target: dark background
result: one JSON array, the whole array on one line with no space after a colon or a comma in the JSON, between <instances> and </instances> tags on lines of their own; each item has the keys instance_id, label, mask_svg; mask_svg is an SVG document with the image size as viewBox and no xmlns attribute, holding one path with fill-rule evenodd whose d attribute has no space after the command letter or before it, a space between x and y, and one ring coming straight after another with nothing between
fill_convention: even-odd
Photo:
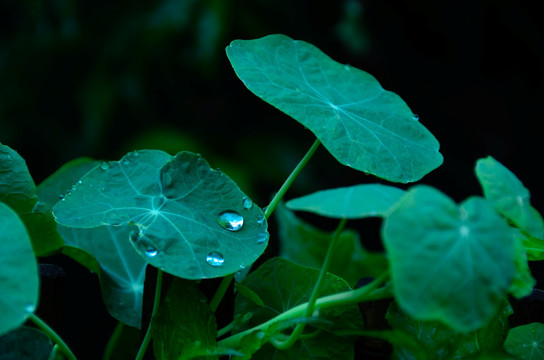
<instances>
[{"instance_id":1,"label":"dark background","mask_svg":"<svg viewBox=\"0 0 544 360\"><path fill-rule=\"evenodd\" d=\"M201 153L211 164L229 174L259 205L264 206L313 142L313 135L294 121L251 94L236 77L223 50L234 39L251 39L278 32L312 43L339 62L347 63L373 74L385 88L399 94L440 142L445 164L420 181L437 187L458 201L482 193L472 171L477 158L491 155L513 171L531 191L533 206L544 209L544 194L541 186L541 108L544 101L544 44L541 14L536 10L537 2L507 0L407 1L349 0L336 1L248 0L159 0L150 1L0 0L0 142L15 148L25 159L37 184L69 160L82 156L116 160L133 149L160 148L174 154L183 149ZM377 180L340 165L322 148L288 193L288 198L327 188ZM71 289L79 283L76 279L65 288L68 304L100 297L95 286ZM88 315L89 333L96 332L101 320ZM379 225L368 223L375 235ZM370 241L368 248L380 247Z\"/></svg>"}]
</instances>

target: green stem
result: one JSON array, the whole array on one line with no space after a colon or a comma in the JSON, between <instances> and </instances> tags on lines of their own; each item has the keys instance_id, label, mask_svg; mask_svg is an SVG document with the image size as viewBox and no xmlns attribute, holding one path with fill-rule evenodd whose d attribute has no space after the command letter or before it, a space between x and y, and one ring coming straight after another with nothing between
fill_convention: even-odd
<instances>
[{"instance_id":1,"label":"green stem","mask_svg":"<svg viewBox=\"0 0 544 360\"><path fill-rule=\"evenodd\" d=\"M53 341L58 347L63 354L70 360L76 360L76 357L67 345L57 333L35 314L30 314L29 319Z\"/></svg>"},{"instance_id":2,"label":"green stem","mask_svg":"<svg viewBox=\"0 0 544 360\"><path fill-rule=\"evenodd\" d=\"M145 335L139 350L135 359L136 360L142 360L147 350L147 348L151 339L151 331L154 319L159 307L160 303L162 285L162 281L163 273L160 269L158 269L156 287L155 292L154 303L152 311L150 323L149 324Z\"/></svg>"},{"instance_id":3,"label":"green stem","mask_svg":"<svg viewBox=\"0 0 544 360\"><path fill-rule=\"evenodd\" d=\"M328 249L319 274L308 302L304 316L304 317L308 317L312 315L315 309L316 302L331 261L333 250L348 219L342 219L334 233L329 244ZM279 341L275 339L270 340L275 347L284 350L290 348L298 339L302 333L305 327L306 323L299 323L290 335L286 341Z\"/></svg>"},{"instance_id":4,"label":"green stem","mask_svg":"<svg viewBox=\"0 0 544 360\"><path fill-rule=\"evenodd\" d=\"M210 308L211 309L213 313L215 313L229 286L234 276L234 274L230 274L232 275L225 276L222 280L212 299L209 304Z\"/></svg>"},{"instance_id":5,"label":"green stem","mask_svg":"<svg viewBox=\"0 0 544 360\"><path fill-rule=\"evenodd\" d=\"M114 330L109 340L104 352L103 359L104 360L108 360L112 359L112 355L115 348L119 339L121 334L124 327L124 323L120 321L119 321Z\"/></svg>"},{"instance_id":6,"label":"green stem","mask_svg":"<svg viewBox=\"0 0 544 360\"><path fill-rule=\"evenodd\" d=\"M268 219L271 215L297 177L316 151L320 144L320 140L317 138L311 147L292 172L281 187L265 210L265 218Z\"/></svg>"},{"instance_id":7,"label":"green stem","mask_svg":"<svg viewBox=\"0 0 544 360\"><path fill-rule=\"evenodd\" d=\"M217 338L219 338L230 332L234 327L235 323L235 322L233 321L224 327L218 330L217 331Z\"/></svg>"},{"instance_id":8,"label":"green stem","mask_svg":"<svg viewBox=\"0 0 544 360\"><path fill-rule=\"evenodd\" d=\"M390 289L386 287L382 289L377 288L387 280L390 273L386 272L365 286L358 289L352 290L322 297L317 299L315 304L316 308L323 309L345 306L355 304L361 302L386 298L391 297ZM308 303L304 303L292 308L261 324L254 327L231 336L218 342L218 346L222 348L237 348L243 337L248 335L255 331L264 331L271 326L281 321L299 317L303 317L307 310Z\"/></svg>"}]
</instances>

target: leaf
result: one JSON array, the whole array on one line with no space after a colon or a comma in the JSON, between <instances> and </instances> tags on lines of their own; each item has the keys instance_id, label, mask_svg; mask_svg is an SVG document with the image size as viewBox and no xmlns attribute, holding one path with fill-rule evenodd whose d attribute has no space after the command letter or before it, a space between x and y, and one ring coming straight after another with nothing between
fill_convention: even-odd
<instances>
[{"instance_id":1,"label":"leaf","mask_svg":"<svg viewBox=\"0 0 544 360\"><path fill-rule=\"evenodd\" d=\"M511 354L516 355L518 358L526 360L539 360L544 359L544 324L540 323L530 323L530 324L519 326L512 329L509 332L504 345L505 350Z\"/></svg>"},{"instance_id":2,"label":"leaf","mask_svg":"<svg viewBox=\"0 0 544 360\"><path fill-rule=\"evenodd\" d=\"M532 292L533 288L536 284L536 280L532 276L527 260L527 254L524 246L523 239L526 236L517 229L514 229L515 237L515 252L516 266L517 270L509 291L512 295L518 299L530 295Z\"/></svg>"},{"instance_id":3,"label":"leaf","mask_svg":"<svg viewBox=\"0 0 544 360\"><path fill-rule=\"evenodd\" d=\"M2 315L0 322L0 336L21 325L37 306L38 298L39 282L37 264L25 226L14 211L4 204L0 202L0 265L0 300L0 311Z\"/></svg>"},{"instance_id":4,"label":"leaf","mask_svg":"<svg viewBox=\"0 0 544 360\"><path fill-rule=\"evenodd\" d=\"M403 310L417 320L440 320L457 331L466 332L480 328L489 321L509 289L516 273L516 259L513 233L507 223L496 213L488 202L481 198L470 198L458 207L451 199L437 190L426 186L417 186L409 190L387 216L382 228L382 236L390 262L392 281L396 299Z\"/></svg>"},{"instance_id":5,"label":"leaf","mask_svg":"<svg viewBox=\"0 0 544 360\"><path fill-rule=\"evenodd\" d=\"M139 229L130 235L133 245L141 256L149 263L173 275L188 279L197 279L218 277L233 273L253 263L266 248L268 238L267 227L263 212L259 207L251 205L249 199L228 176L219 171L212 170L204 159L194 153L182 152L173 157L161 151L146 150L130 153L117 162L105 163L87 173L71 194L53 208L57 222L72 227L90 228L105 225L136 225Z\"/></svg>"},{"instance_id":6,"label":"leaf","mask_svg":"<svg viewBox=\"0 0 544 360\"><path fill-rule=\"evenodd\" d=\"M76 228L66 227L58 224L58 231L62 235L65 245L62 250L64 254L71 257L99 275L102 294L108 312L117 319L130 326L140 328L141 324L146 263L128 241L132 227L128 226L115 227L111 226L101 226L94 228ZM80 158L67 163L38 186L38 194L41 200L51 202L52 206L59 201L58 193L67 196L77 187L79 179L92 169L98 166L101 162L85 158Z\"/></svg>"},{"instance_id":7,"label":"leaf","mask_svg":"<svg viewBox=\"0 0 544 360\"><path fill-rule=\"evenodd\" d=\"M400 309L397 303L392 302L386 315L387 320L394 330L404 332L413 341L397 344L393 341L394 348L393 359L446 359L450 360L457 359L465 359L486 351L501 350L503 342L508 331L508 318L513 312L509 303L504 301L501 307L494 315L490 322L480 329L466 333L459 333L437 321L420 321L411 317Z\"/></svg>"},{"instance_id":8,"label":"leaf","mask_svg":"<svg viewBox=\"0 0 544 360\"><path fill-rule=\"evenodd\" d=\"M0 337L0 359L5 360L48 360L52 349L52 344L46 334L39 330L32 328L22 326Z\"/></svg>"},{"instance_id":9,"label":"leaf","mask_svg":"<svg viewBox=\"0 0 544 360\"><path fill-rule=\"evenodd\" d=\"M205 354L212 354L216 349L216 322L214 314L209 307L206 297L199 291L194 282L180 279L174 279L160 308L152 328L153 349L156 359L177 359L181 360L199 358Z\"/></svg>"},{"instance_id":10,"label":"leaf","mask_svg":"<svg viewBox=\"0 0 544 360\"><path fill-rule=\"evenodd\" d=\"M270 35L259 39L249 40L235 40L226 48L227 55L237 75L255 95L287 114L312 131L332 155L341 163L352 168L393 181L406 183L418 180L441 164L443 159L438 151L439 143L423 125L414 119L414 115L404 101L395 93L384 90L373 76L356 68L336 62L314 46L303 41L296 41L284 35Z\"/></svg>"},{"instance_id":11,"label":"leaf","mask_svg":"<svg viewBox=\"0 0 544 360\"><path fill-rule=\"evenodd\" d=\"M390 186L378 184L363 184L353 186L324 190L320 191L288 201L285 205L292 210L313 212L319 215L328 217L354 219L379 216L384 216L387 212L404 194L403 190Z\"/></svg>"},{"instance_id":12,"label":"leaf","mask_svg":"<svg viewBox=\"0 0 544 360\"><path fill-rule=\"evenodd\" d=\"M252 301L243 296L237 296L235 302L235 314L239 316L249 313L253 314L247 323L239 331L256 326L267 321L289 309L308 301L319 272L318 270L300 266L280 258L273 258L263 264L244 279L243 284L259 296L265 303L264 307L257 305ZM279 350L267 344L250 357L252 359L319 359L323 358L332 359L353 359L353 347L355 339L353 336L339 336L339 332L360 329L362 325L361 316L356 306L348 306L335 308L319 310L315 319L307 325L305 333L311 333L315 336L302 337L288 350ZM349 290L349 286L345 281L331 274L327 274L324 283L320 296L328 295ZM269 337L273 334L262 334L258 332L248 337L247 341L254 343L253 337ZM254 351L258 348L253 347Z\"/></svg>"},{"instance_id":13,"label":"leaf","mask_svg":"<svg viewBox=\"0 0 544 360\"><path fill-rule=\"evenodd\" d=\"M36 187L23 158L15 151L7 146L0 144L0 201L12 208L19 216L25 225L32 243L33 250L37 256L45 256L53 254L62 247L62 240L60 236L56 231L56 225L49 208L46 204L39 202L36 193Z\"/></svg>"},{"instance_id":14,"label":"leaf","mask_svg":"<svg viewBox=\"0 0 544 360\"><path fill-rule=\"evenodd\" d=\"M275 215L278 222L278 236L280 243L280 256L301 265L317 268L322 266L330 242L333 234L316 228L300 219L282 204L275 210ZM329 272L345 279L352 286L354 286L361 277L376 277L382 274L388 267L387 260L383 254L370 252L363 248L358 234L352 230L344 230L337 241L335 247L332 251L333 256L329 266Z\"/></svg>"},{"instance_id":15,"label":"leaf","mask_svg":"<svg viewBox=\"0 0 544 360\"><path fill-rule=\"evenodd\" d=\"M515 224L521 230L536 238L544 240L544 222L540 214L530 205L530 193L523 185L521 181L509 170L490 156L477 161L475 169L476 175L483 189L485 197L492 202L497 211Z\"/></svg>"}]
</instances>

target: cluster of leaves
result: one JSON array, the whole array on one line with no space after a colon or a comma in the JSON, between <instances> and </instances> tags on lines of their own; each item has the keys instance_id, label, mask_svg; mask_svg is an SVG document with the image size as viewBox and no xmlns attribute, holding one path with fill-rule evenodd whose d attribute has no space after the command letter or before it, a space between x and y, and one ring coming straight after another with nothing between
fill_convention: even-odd
<instances>
[{"instance_id":1,"label":"cluster of leaves","mask_svg":"<svg viewBox=\"0 0 544 360\"><path fill-rule=\"evenodd\" d=\"M507 318L512 313L507 296L522 297L530 293L535 283L526 262L544 260L544 220L530 204L528 191L512 172L491 157L478 160L475 171L484 193L458 204L435 188L418 184L405 190L394 186L376 183L324 190L282 203L284 194L320 143L342 164L389 181L404 183L417 181L442 163L438 142L397 94L384 90L370 74L334 61L312 45L277 34L254 40L236 40L227 49L227 54L238 76L253 93L301 123L316 135L316 142L266 208L261 209L223 171L212 169L200 155L183 151L174 156L155 150L132 151L117 162L78 159L68 163L36 187L22 158L8 146L0 146L0 240L2 263L0 270L1 307L4 315L0 323L2 354L16 357L30 351L36 359L57 356L75 357L65 343L33 313L38 303L37 258L61 252L99 275L103 298L110 314L125 325L141 328L145 270L148 264L159 269L152 318L137 358L142 358L151 339L156 359L218 358L225 355L241 359L352 359L357 336L383 338L393 345L393 357L399 359L471 358L542 359L544 324L536 323L509 329ZM356 232L344 229L345 221L380 216L385 255L364 250ZM365 323L357 305L362 302L392 298L386 317L390 329L378 331ZM214 312L234 276L236 293L233 322L218 330ZM275 210L281 254L251 269L268 245L267 220ZM336 232L330 234L301 220L294 211L303 211L341 220ZM197 286L200 279L224 278L212 299L208 299ZM165 297L161 299L162 273L171 274ZM368 285L353 289L362 277L375 277ZM27 319L42 331L23 325Z\"/></svg>"}]
</instances>

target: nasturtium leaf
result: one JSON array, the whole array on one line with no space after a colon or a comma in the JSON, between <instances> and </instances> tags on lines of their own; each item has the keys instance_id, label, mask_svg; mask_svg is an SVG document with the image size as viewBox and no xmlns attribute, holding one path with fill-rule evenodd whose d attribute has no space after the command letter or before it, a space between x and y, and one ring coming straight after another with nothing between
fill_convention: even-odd
<instances>
[{"instance_id":1,"label":"nasturtium leaf","mask_svg":"<svg viewBox=\"0 0 544 360\"><path fill-rule=\"evenodd\" d=\"M305 211L328 217L352 219L381 216L384 216L391 207L401 198L404 193L401 189L390 186L379 184L363 184L353 186L324 190L320 191L291 200L286 203L287 207L292 210Z\"/></svg>"},{"instance_id":2,"label":"nasturtium leaf","mask_svg":"<svg viewBox=\"0 0 544 360\"><path fill-rule=\"evenodd\" d=\"M218 277L233 273L253 263L265 249L268 241L267 224L261 209L257 205L247 206L248 198L228 176L217 170L212 170L206 161L198 155L188 152L181 152L173 157L161 151L146 150L129 153L117 162L103 163L86 174L74 190L53 208L57 222L65 226L89 228L105 225L119 226L124 225L136 225L139 229L130 234L130 241L142 257L149 263L173 275L188 279L197 279Z\"/></svg>"},{"instance_id":3,"label":"nasturtium leaf","mask_svg":"<svg viewBox=\"0 0 544 360\"><path fill-rule=\"evenodd\" d=\"M251 313L251 317L244 327L234 330L237 332L257 326L294 307L307 302L319 274L318 270L301 266L280 258L273 258L263 264L244 279L242 283L257 294L264 302L265 306L260 306L243 296L237 295L235 302L235 314L241 315ZM289 350L279 350L268 344L264 345L250 359L353 359L353 348L355 337L351 336L341 336L340 333L360 330L362 325L361 316L356 306L345 306L335 308L321 309L313 317L315 322L310 322L306 327L305 333L312 333L316 336L301 337ZM348 284L340 278L327 273L320 296L329 295L349 290ZM262 331L262 336L273 336ZM316 327L321 330L316 333Z\"/></svg>"},{"instance_id":4,"label":"nasturtium leaf","mask_svg":"<svg viewBox=\"0 0 544 360\"><path fill-rule=\"evenodd\" d=\"M51 342L47 335L41 331L30 327L22 326L1 336L0 337L0 359L5 360L49 360L53 347Z\"/></svg>"},{"instance_id":5,"label":"nasturtium leaf","mask_svg":"<svg viewBox=\"0 0 544 360\"><path fill-rule=\"evenodd\" d=\"M544 240L538 239L529 235L523 234L522 237L522 242L525 250L527 254L527 259L530 261L537 261L544 260Z\"/></svg>"},{"instance_id":6,"label":"nasturtium leaf","mask_svg":"<svg viewBox=\"0 0 544 360\"><path fill-rule=\"evenodd\" d=\"M530 205L530 194L519 179L508 169L492 157L488 157L477 161L475 169L476 175L483 189L484 194L487 199L492 202L496 210L516 225L521 230L532 236L544 241L544 222L541 215Z\"/></svg>"},{"instance_id":7,"label":"nasturtium leaf","mask_svg":"<svg viewBox=\"0 0 544 360\"><path fill-rule=\"evenodd\" d=\"M402 332L413 339L409 342L399 343L392 342L394 347L392 359L438 359L462 359L471 358L484 351L501 350L503 342L508 331L508 318L513 312L509 302L503 301L502 305L490 321L483 327L477 330L466 333L460 333L437 321L422 321L414 319L407 314L393 301L390 306L386 315L386 319L393 329Z\"/></svg>"},{"instance_id":8,"label":"nasturtium leaf","mask_svg":"<svg viewBox=\"0 0 544 360\"><path fill-rule=\"evenodd\" d=\"M1 315L0 322L0 335L5 333L21 325L36 308L38 300L39 280L36 259L31 246L30 240L24 225L15 212L5 204L0 203L0 292L0 311Z\"/></svg>"},{"instance_id":9,"label":"nasturtium leaf","mask_svg":"<svg viewBox=\"0 0 544 360\"><path fill-rule=\"evenodd\" d=\"M205 355L213 355L216 350L216 322L214 314L209 307L206 297L199 291L194 282L180 279L174 279L170 286L167 295L161 305L154 321L152 329L153 349L156 359L177 359L182 360L200 358ZM212 359L218 359L218 356L206 357Z\"/></svg>"},{"instance_id":10,"label":"nasturtium leaf","mask_svg":"<svg viewBox=\"0 0 544 360\"><path fill-rule=\"evenodd\" d=\"M6 204L16 212L24 223L31 240L32 246L36 256L45 256L53 254L62 247L62 239L56 230L56 225L50 209L45 203L39 202L36 193L36 187L23 158L15 151L7 146L0 144L0 201Z\"/></svg>"},{"instance_id":11,"label":"nasturtium leaf","mask_svg":"<svg viewBox=\"0 0 544 360\"><path fill-rule=\"evenodd\" d=\"M517 229L513 229L515 236L515 248L516 274L508 292L518 299L530 295L537 281L533 277L527 261L527 253L524 246L523 239L526 236Z\"/></svg>"},{"instance_id":12,"label":"nasturtium leaf","mask_svg":"<svg viewBox=\"0 0 544 360\"><path fill-rule=\"evenodd\" d=\"M519 326L512 329L509 332L504 345L505 350L523 360L540 360L544 359L544 324L540 323L530 323L530 324Z\"/></svg>"},{"instance_id":13,"label":"nasturtium leaf","mask_svg":"<svg viewBox=\"0 0 544 360\"><path fill-rule=\"evenodd\" d=\"M103 299L107 309L112 316L130 326L140 328L141 324L145 271L147 264L137 252L128 240L131 231L135 227L127 226L101 226L93 228L76 228L68 227L58 224L58 232L62 235L64 242L63 253L99 275ZM64 198L77 188L79 180L88 172L99 165L99 161L81 157L66 164L40 184L37 192L40 200L53 205L60 201L58 195Z\"/></svg>"},{"instance_id":14,"label":"nasturtium leaf","mask_svg":"<svg viewBox=\"0 0 544 360\"><path fill-rule=\"evenodd\" d=\"M384 90L373 76L359 69L336 62L316 47L306 42L294 40L284 35L270 35L259 39L249 40L235 40L226 48L227 55L237 75L255 95L287 114L312 131L333 156L343 165L393 181L406 183L418 180L441 164L443 159L438 151L439 143L429 131L419 122L404 101L395 93Z\"/></svg>"},{"instance_id":15,"label":"nasturtium leaf","mask_svg":"<svg viewBox=\"0 0 544 360\"><path fill-rule=\"evenodd\" d=\"M516 257L513 231L502 217L496 213L489 202L481 198L470 198L459 206L446 195L428 186L416 186L407 192L386 217L382 229L383 240L390 263L392 282L396 299L403 310L416 319L441 321L457 331L466 332L480 328L489 321L509 289L516 273Z\"/></svg>"},{"instance_id":16,"label":"nasturtium leaf","mask_svg":"<svg viewBox=\"0 0 544 360\"><path fill-rule=\"evenodd\" d=\"M278 224L278 234L281 257L303 266L321 268L327 252L333 234L319 229L305 222L299 218L282 204L276 208L275 214ZM330 261L328 272L341 277L354 287L359 279L363 277L377 277L387 270L388 266L387 260L383 254L370 252L363 248L358 233L349 229L343 231L332 250L333 256Z\"/></svg>"}]
</instances>

